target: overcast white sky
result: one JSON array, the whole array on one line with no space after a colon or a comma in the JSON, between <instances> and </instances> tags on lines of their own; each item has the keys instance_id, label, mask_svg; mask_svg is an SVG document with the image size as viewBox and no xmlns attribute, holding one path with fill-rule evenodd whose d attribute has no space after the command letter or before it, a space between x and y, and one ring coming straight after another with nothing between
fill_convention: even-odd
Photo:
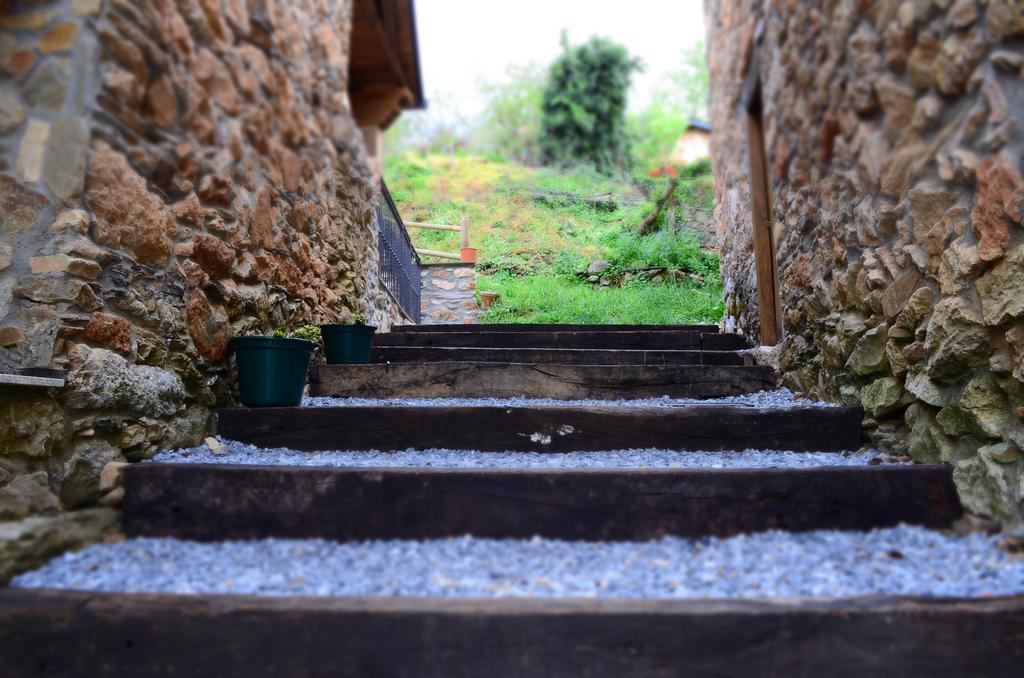
<instances>
[{"instance_id":1,"label":"overcast white sky","mask_svg":"<svg viewBox=\"0 0 1024 678\"><path fill-rule=\"evenodd\" d=\"M659 76L681 64L681 51L704 37L703 0L416 0L415 6L424 90L428 101L438 92L450 93L464 108L464 113L473 115L479 108L475 95L478 79L499 80L509 64L524 64L532 60L547 65L560 53L560 36L563 28L568 30L570 43L577 44L596 34L617 41L645 62L645 72L634 75L634 88L630 98L631 108L642 107L649 99Z\"/></svg>"}]
</instances>

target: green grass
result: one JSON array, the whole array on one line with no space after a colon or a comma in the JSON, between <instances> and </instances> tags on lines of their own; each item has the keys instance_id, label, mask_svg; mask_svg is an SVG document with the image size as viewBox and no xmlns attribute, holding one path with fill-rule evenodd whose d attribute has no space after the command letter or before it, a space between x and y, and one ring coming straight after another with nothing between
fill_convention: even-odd
<instances>
[{"instance_id":1,"label":"green grass","mask_svg":"<svg viewBox=\"0 0 1024 678\"><path fill-rule=\"evenodd\" d=\"M479 289L498 291L502 296L499 306L484 315L483 322L672 323L719 320L722 310L717 254L701 248L695 237L665 228L640 238L635 230L649 208L648 195L661 195L667 179L661 178L602 175L589 168L564 169L532 168L505 161L478 157L393 155L387 157L384 176L404 220L456 224L465 218L470 226L471 244L478 249ZM597 289L585 283L578 274L597 258L610 262L609 274L651 266L675 268L693 274L698 280L682 284L648 285L638 280L623 288ZM457 253L460 235L453 232L412 229L411 235L416 247ZM701 205L710 193L703 193L692 202Z\"/></svg>"},{"instance_id":2,"label":"green grass","mask_svg":"<svg viewBox=\"0 0 1024 678\"><path fill-rule=\"evenodd\" d=\"M717 322L723 313L722 286L691 283L654 285L650 284L600 288L561 276L543 275L521 277L499 274L478 276L478 288L482 291L497 291L501 296L479 320L486 323L563 323L586 324L680 324L702 322Z\"/></svg>"}]
</instances>

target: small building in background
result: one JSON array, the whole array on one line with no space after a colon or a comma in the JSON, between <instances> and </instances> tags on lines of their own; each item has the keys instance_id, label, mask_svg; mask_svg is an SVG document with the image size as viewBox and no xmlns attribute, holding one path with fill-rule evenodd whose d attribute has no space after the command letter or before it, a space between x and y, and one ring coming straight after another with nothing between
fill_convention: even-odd
<instances>
[{"instance_id":1,"label":"small building in background","mask_svg":"<svg viewBox=\"0 0 1024 678\"><path fill-rule=\"evenodd\" d=\"M709 123L696 119L691 119L689 125L674 147L671 156L672 164L686 166L710 158L710 147L711 127Z\"/></svg>"}]
</instances>

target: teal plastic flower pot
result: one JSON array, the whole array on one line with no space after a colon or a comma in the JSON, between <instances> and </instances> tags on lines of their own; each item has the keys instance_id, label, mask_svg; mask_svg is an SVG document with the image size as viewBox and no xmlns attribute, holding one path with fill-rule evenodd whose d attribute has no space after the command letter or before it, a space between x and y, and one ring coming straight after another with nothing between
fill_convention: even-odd
<instances>
[{"instance_id":1,"label":"teal plastic flower pot","mask_svg":"<svg viewBox=\"0 0 1024 678\"><path fill-rule=\"evenodd\" d=\"M264 336L234 337L230 343L230 349L235 351L241 403L248 407L275 407L296 406L300 404L306 381L310 360L315 348L315 343L301 339Z\"/></svg>"},{"instance_id":2,"label":"teal plastic flower pot","mask_svg":"<svg viewBox=\"0 0 1024 678\"><path fill-rule=\"evenodd\" d=\"M327 364L365 364L369 363L375 326L350 324L328 324L320 326L322 335Z\"/></svg>"}]
</instances>

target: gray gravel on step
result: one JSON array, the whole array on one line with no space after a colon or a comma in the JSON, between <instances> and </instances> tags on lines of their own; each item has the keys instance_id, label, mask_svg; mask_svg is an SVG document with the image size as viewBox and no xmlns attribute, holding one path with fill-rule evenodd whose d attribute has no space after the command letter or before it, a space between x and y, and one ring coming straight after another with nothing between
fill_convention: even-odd
<instances>
[{"instance_id":1,"label":"gray gravel on step","mask_svg":"<svg viewBox=\"0 0 1024 678\"><path fill-rule=\"evenodd\" d=\"M770 409L824 407L837 407L837 404L795 397L787 388L735 396L707 399L673 398L669 397L607 400L597 399L563 400L544 398L382 398L361 398L305 397L301 405L308 407L553 407L666 407L719 406L723 405Z\"/></svg>"},{"instance_id":2,"label":"gray gravel on step","mask_svg":"<svg viewBox=\"0 0 1024 678\"><path fill-rule=\"evenodd\" d=\"M678 451L658 449L635 449L566 453L488 452L469 450L436 449L393 451L331 451L307 452L284 448L261 448L233 440L222 440L222 447L215 451L206 445L192 448L162 451L153 457L153 462L176 463L335 467L533 468L570 469L601 468L690 468L717 469L740 468L807 468L829 466L864 466L876 459L885 459L874 452L800 452L769 450L707 451Z\"/></svg>"},{"instance_id":3,"label":"gray gravel on step","mask_svg":"<svg viewBox=\"0 0 1024 678\"><path fill-rule=\"evenodd\" d=\"M271 540L201 543L164 539L133 539L122 543L100 545L58 557L40 569L15 578L11 586L131 592L284 595L356 595L488 597L501 596L635 598L720 598L839 597L877 594L970 597L1007 595L1024 593L1024 561L997 548L997 538L979 534L958 538L920 528L902 526L863 533L824 531L796 534L772 532L721 539L693 540L670 538L644 543L594 543L547 540L491 540L466 537L431 541L386 541L343 544L318 540Z\"/></svg>"}]
</instances>

